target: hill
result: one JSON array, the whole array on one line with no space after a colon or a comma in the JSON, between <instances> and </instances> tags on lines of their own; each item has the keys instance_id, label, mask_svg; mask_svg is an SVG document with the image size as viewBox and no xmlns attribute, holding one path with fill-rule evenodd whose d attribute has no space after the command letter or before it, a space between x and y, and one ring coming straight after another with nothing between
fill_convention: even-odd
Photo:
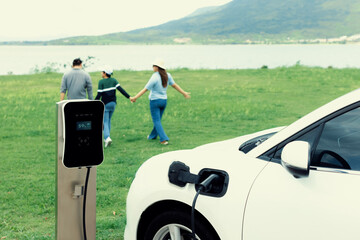
<instances>
[{"instance_id":1,"label":"hill","mask_svg":"<svg viewBox=\"0 0 360 240\"><path fill-rule=\"evenodd\" d=\"M174 21L159 26L137 30L127 33L133 36L142 35L150 36L154 38L159 35L164 36L169 40L182 37L192 38L196 42L227 42L229 43L249 40L253 41L262 41L267 39L283 41L291 39L299 40L302 39L323 39L336 38L345 35L350 36L360 33L360 1L346 0L289 0L285 1L281 0L235 0L225 5L214 9L210 12Z\"/></svg>"},{"instance_id":2,"label":"hill","mask_svg":"<svg viewBox=\"0 0 360 240\"><path fill-rule=\"evenodd\" d=\"M201 9L184 18L156 26L127 32L116 33L99 36L67 38L48 42L48 44L118 44L129 43L150 44L161 43L165 44L176 43L217 43L273 43L296 42L310 40L319 42L334 41L341 42L350 41L360 41L360 23L360 0L354 0L261 0L235 0L222 6ZM340 36L354 36L348 38Z\"/></svg>"}]
</instances>

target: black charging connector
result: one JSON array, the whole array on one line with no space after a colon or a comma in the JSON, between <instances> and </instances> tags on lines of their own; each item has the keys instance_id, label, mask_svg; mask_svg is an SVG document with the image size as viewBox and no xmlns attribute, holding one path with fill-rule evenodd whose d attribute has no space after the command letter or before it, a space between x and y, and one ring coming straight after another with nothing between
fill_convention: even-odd
<instances>
[{"instance_id":1,"label":"black charging connector","mask_svg":"<svg viewBox=\"0 0 360 240\"><path fill-rule=\"evenodd\" d=\"M206 192L210 191L213 185L212 186L213 181L214 181L220 178L220 176L216 174L213 173L200 183L199 185L202 189L201 188L201 192Z\"/></svg>"},{"instance_id":2,"label":"black charging connector","mask_svg":"<svg viewBox=\"0 0 360 240\"><path fill-rule=\"evenodd\" d=\"M206 183L206 180L211 180L211 183L207 188L202 190L200 194L212 197L216 197L218 198L222 197L226 194L229 182L229 177L228 173L222 170L216 169L203 168L199 173L199 182L202 183ZM201 184L195 184L195 189L197 192L201 185ZM208 178L215 173L216 177L212 179L214 177Z\"/></svg>"}]
</instances>

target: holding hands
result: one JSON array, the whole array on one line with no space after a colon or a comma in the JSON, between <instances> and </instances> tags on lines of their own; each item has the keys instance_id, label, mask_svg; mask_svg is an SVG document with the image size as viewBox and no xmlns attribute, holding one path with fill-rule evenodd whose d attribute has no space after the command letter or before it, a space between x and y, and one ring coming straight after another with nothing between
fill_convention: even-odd
<instances>
[{"instance_id":1,"label":"holding hands","mask_svg":"<svg viewBox=\"0 0 360 240\"><path fill-rule=\"evenodd\" d=\"M131 97L129 98L132 103L136 102L136 98L135 97Z\"/></svg>"},{"instance_id":2,"label":"holding hands","mask_svg":"<svg viewBox=\"0 0 360 240\"><path fill-rule=\"evenodd\" d=\"M136 96L132 97L129 98L132 103L136 102L136 99L142 96L147 90L146 88L145 88L141 90Z\"/></svg>"}]
</instances>

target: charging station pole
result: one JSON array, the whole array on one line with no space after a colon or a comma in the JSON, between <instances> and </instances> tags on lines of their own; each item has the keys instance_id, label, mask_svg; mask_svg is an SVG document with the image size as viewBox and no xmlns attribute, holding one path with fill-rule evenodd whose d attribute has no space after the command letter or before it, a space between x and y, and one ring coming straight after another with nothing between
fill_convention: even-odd
<instances>
[{"instance_id":1,"label":"charging station pole","mask_svg":"<svg viewBox=\"0 0 360 240\"><path fill-rule=\"evenodd\" d=\"M84 240L83 222L84 187L88 168L84 167L77 167L73 166L70 168L64 165L64 155L66 155L65 146L65 141L70 141L70 137L65 137L64 108L65 105L71 101L61 101L56 104L57 120L57 126L56 171L56 230L55 232L57 240ZM92 164L87 186L85 219L86 225L86 235L88 240L96 240L96 169L95 164ZM80 134L86 134L86 130L93 128L91 120L82 120L75 123L80 127ZM78 136L75 137L82 142L88 140L89 137L82 139ZM70 153L67 154L78 158L78 155ZM101 145L102 143L102 122L101 124ZM82 114L83 118L91 115ZM74 142L68 143L74 146ZM82 146L83 151L87 150ZM89 148L94 148L88 144ZM82 130L80 126L84 126ZM99 124L97 120L96 124ZM98 141L95 143L98 145ZM71 131L76 132L76 130Z\"/></svg>"}]
</instances>

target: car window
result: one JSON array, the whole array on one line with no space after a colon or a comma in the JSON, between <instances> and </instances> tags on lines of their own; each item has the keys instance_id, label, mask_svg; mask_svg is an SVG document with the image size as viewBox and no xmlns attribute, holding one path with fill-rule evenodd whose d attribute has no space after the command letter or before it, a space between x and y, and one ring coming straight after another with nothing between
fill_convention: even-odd
<instances>
[{"instance_id":1,"label":"car window","mask_svg":"<svg viewBox=\"0 0 360 240\"><path fill-rule=\"evenodd\" d=\"M356 170L360 170L360 108L356 108L337 117L325 123L324 128L322 132L311 161L312 166L347 169Z\"/></svg>"}]
</instances>

